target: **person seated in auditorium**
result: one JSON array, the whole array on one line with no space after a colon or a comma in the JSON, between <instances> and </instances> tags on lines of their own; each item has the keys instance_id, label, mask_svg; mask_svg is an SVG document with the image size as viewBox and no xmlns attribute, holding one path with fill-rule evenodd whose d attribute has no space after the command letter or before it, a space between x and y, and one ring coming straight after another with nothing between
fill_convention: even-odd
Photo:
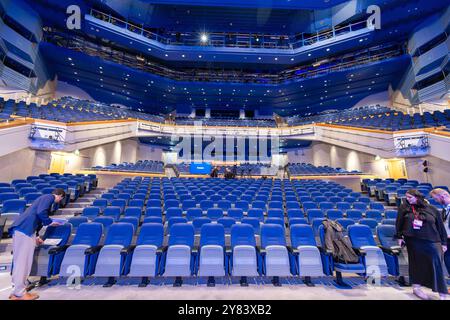
<instances>
[{"instance_id":1,"label":"person seated in auditorium","mask_svg":"<svg viewBox=\"0 0 450 320\"><path fill-rule=\"evenodd\" d=\"M426 300L430 299L428 295L422 291L421 286L427 287L439 293L441 299L445 300L448 292L447 286L445 280L443 265L443 255L447 250L447 235L442 218L441 213L433 206L428 203L423 195L417 189L411 189L406 192L406 201L399 206L396 224L396 237L400 246L406 245L408 254L409 268L409 275L413 288L413 293L421 299Z\"/></svg>"},{"instance_id":2,"label":"person seated in auditorium","mask_svg":"<svg viewBox=\"0 0 450 320\"><path fill-rule=\"evenodd\" d=\"M225 169L224 178L227 179L232 179L234 178L233 174L229 168L227 168Z\"/></svg>"},{"instance_id":3,"label":"person seated in auditorium","mask_svg":"<svg viewBox=\"0 0 450 320\"><path fill-rule=\"evenodd\" d=\"M211 172L210 175L210 177L215 178L219 177L218 176L219 171L218 167L214 167Z\"/></svg>"}]
</instances>

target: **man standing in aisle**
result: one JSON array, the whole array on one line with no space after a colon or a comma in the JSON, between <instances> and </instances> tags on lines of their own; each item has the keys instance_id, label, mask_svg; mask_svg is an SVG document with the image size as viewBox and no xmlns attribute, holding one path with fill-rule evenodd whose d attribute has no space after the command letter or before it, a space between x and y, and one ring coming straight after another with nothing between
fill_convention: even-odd
<instances>
[{"instance_id":1,"label":"man standing in aisle","mask_svg":"<svg viewBox=\"0 0 450 320\"><path fill-rule=\"evenodd\" d=\"M9 229L9 233L13 236L13 260L12 281L13 291L9 298L11 300L34 300L40 297L36 294L26 292L27 284L27 280L30 274L32 266L35 247L43 243L43 240L36 236L37 232L44 226L56 226L60 223L53 222L49 215L51 208L54 203L59 203L65 196L65 190L57 188L50 194L43 195L36 199L30 207L16 219Z\"/></svg>"},{"instance_id":2,"label":"man standing in aisle","mask_svg":"<svg viewBox=\"0 0 450 320\"><path fill-rule=\"evenodd\" d=\"M435 200L440 204L444 206L442 213L442 217L447 234L449 238L447 238L447 245L450 245L450 194L445 189L439 188L431 190L430 194L434 200ZM450 253L448 249L444 254L444 262L447 269L449 276L450 274Z\"/></svg>"}]
</instances>

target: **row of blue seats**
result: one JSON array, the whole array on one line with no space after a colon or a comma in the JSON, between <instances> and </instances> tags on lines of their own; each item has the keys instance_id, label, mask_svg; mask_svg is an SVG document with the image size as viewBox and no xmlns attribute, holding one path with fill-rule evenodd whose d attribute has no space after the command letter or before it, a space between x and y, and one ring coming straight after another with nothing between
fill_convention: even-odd
<instances>
[{"instance_id":1,"label":"row of blue seats","mask_svg":"<svg viewBox=\"0 0 450 320\"><path fill-rule=\"evenodd\" d=\"M232 276L241 277L241 285L247 285L247 277L265 276L272 277L275 285L279 285L279 277L301 276L311 286L311 277L322 277L336 272L336 281L338 286L347 286L342 277L342 273L354 273L364 276L372 275L371 271L375 266L378 277L399 276L399 266L397 257L399 248L391 242L395 230L393 226L385 225L377 227L377 235L382 245L377 244L370 229L363 225L348 226L348 235L353 246L359 255L359 261L355 263L347 263L334 260L332 255L326 248L317 245L312 227L308 225L294 225L290 227L290 246L288 246L283 228L274 224L266 224L261 227L260 246L257 245L253 228L246 223L236 224L231 227L231 245L227 248L225 240L225 228L220 224L206 223L201 228L199 245L195 247L195 229L190 223L176 223L171 228L167 246L163 246L164 238L164 226L158 223L144 223L134 245L133 243L134 225L124 222L114 223L109 227L103 245L99 245L103 232L103 224L92 222L79 225L72 243L68 246L68 241L71 234L71 224L47 228L44 239L52 238L61 239L58 246L41 249L40 255L45 258L41 259L35 275L47 278L53 276L64 278L71 276L75 267L83 279L88 276L109 278L105 286L112 286L118 277L135 277L142 278L141 285L145 286L150 278L158 276L175 277L175 286L182 285L182 278L191 276L208 277L208 285L214 285L214 277ZM324 243L325 232L322 225L319 229L321 243Z\"/></svg>"},{"instance_id":2,"label":"row of blue seats","mask_svg":"<svg viewBox=\"0 0 450 320\"><path fill-rule=\"evenodd\" d=\"M335 168L327 166L319 166L317 167L311 164L303 163L289 163L288 167L290 174L294 176L301 175L327 175L346 174L350 174L362 173L357 170L350 171L340 168Z\"/></svg>"}]
</instances>

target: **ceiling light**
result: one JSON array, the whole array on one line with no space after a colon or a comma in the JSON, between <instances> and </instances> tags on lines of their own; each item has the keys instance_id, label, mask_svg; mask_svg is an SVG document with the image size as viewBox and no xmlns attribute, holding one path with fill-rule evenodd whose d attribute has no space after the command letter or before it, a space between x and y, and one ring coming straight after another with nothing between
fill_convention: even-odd
<instances>
[{"instance_id":1,"label":"ceiling light","mask_svg":"<svg viewBox=\"0 0 450 320\"><path fill-rule=\"evenodd\" d=\"M200 37L201 42L203 43L207 43L208 41L208 35L206 33L202 33Z\"/></svg>"}]
</instances>

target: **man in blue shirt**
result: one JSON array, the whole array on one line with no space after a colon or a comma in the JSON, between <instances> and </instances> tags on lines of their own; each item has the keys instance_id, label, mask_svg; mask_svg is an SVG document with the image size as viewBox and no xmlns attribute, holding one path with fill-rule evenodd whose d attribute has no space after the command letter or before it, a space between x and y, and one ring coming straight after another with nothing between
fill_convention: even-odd
<instances>
[{"instance_id":1,"label":"man in blue shirt","mask_svg":"<svg viewBox=\"0 0 450 320\"><path fill-rule=\"evenodd\" d=\"M34 253L36 245L42 244L43 240L36 236L37 232L44 226L56 226L60 224L52 221L49 217L50 210L54 203L59 203L65 196L64 190L57 188L50 194L43 195L36 199L30 207L16 219L9 229L9 233L13 236L13 268L12 275L13 291L9 298L12 300L34 300L40 297L36 294L26 292L27 280L30 274L32 266Z\"/></svg>"}]
</instances>

